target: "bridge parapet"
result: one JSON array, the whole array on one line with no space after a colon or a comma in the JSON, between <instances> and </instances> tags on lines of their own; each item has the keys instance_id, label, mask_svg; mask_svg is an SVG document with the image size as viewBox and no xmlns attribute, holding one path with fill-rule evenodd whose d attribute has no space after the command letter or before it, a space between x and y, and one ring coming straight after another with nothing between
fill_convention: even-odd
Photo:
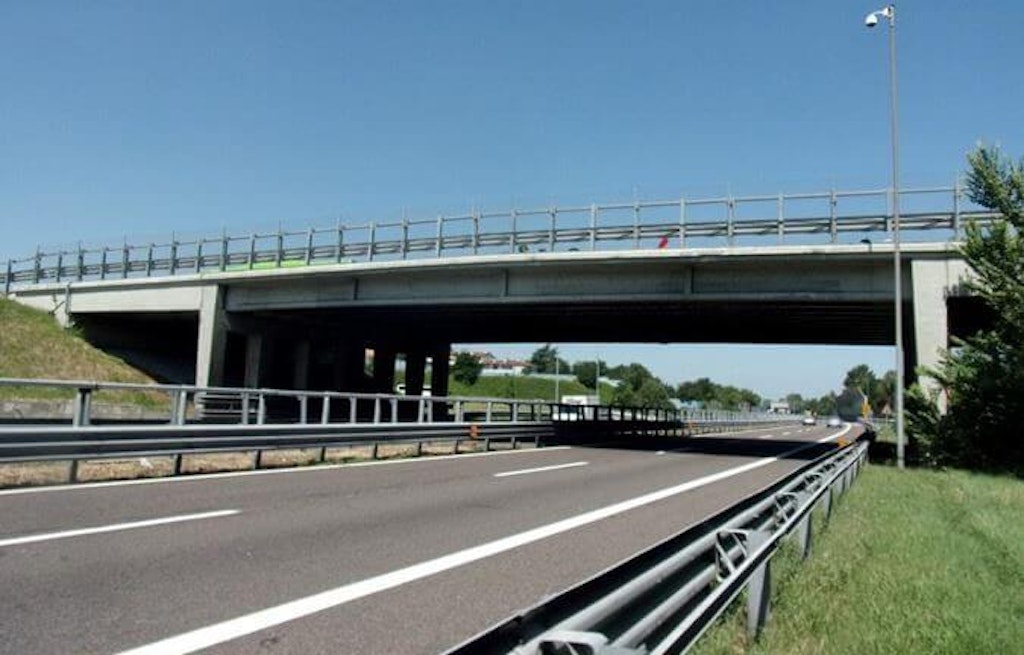
<instances>
[{"instance_id":1,"label":"bridge parapet","mask_svg":"<svg viewBox=\"0 0 1024 655\"><path fill-rule=\"evenodd\" d=\"M368 262L450 258L490 254L523 255L544 252L674 249L780 243L856 243L874 234L891 232L890 190L869 190L667 200L473 213L420 220L343 225L325 228L189 238L172 238L165 242L39 252L29 257L9 260L0 272L0 286L6 295L17 289L46 284L224 273L241 275L253 271ZM958 239L966 221L990 221L996 214L964 203L962 186L901 189L901 232L919 232L934 240Z\"/></svg>"}]
</instances>

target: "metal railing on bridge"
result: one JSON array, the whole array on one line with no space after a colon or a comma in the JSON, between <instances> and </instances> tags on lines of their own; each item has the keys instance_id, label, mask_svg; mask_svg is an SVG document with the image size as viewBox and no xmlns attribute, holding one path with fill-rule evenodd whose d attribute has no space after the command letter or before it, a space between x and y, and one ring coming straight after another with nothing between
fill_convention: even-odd
<instances>
[{"instance_id":1,"label":"metal railing on bridge","mask_svg":"<svg viewBox=\"0 0 1024 655\"><path fill-rule=\"evenodd\" d=\"M890 189L810 193L640 201L625 203L472 213L427 219L342 225L330 227L189 238L171 237L168 241L43 251L25 258L9 260L0 272L0 286L6 295L20 286L81 281L248 271L347 263L502 254L733 245L742 239L747 246L805 238L836 245L848 237L854 242L892 229ZM931 231L946 239L959 237L966 221L990 221L996 214L965 204L963 188L958 184L951 187L901 189L901 231Z\"/></svg>"}]
</instances>

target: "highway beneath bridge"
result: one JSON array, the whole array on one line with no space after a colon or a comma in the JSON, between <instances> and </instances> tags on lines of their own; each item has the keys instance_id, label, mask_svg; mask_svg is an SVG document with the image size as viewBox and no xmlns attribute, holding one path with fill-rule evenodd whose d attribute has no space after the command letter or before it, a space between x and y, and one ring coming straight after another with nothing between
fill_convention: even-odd
<instances>
[{"instance_id":1,"label":"highway beneath bridge","mask_svg":"<svg viewBox=\"0 0 1024 655\"><path fill-rule=\"evenodd\" d=\"M839 437L856 438L859 427L779 426L723 436L678 440L667 450L565 447L337 466L94 484L0 492L0 563L2 619L1 653L274 653L435 653L452 647L519 610L579 582L763 488L801 466Z\"/></svg>"}]
</instances>

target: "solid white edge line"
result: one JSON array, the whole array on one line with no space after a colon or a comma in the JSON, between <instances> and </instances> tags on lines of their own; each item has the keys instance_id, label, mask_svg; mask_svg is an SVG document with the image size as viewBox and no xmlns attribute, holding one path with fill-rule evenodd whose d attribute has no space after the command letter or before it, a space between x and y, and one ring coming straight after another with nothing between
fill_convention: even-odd
<instances>
[{"instance_id":1,"label":"solid white edge line","mask_svg":"<svg viewBox=\"0 0 1024 655\"><path fill-rule=\"evenodd\" d=\"M436 455L414 458L331 464L302 467L289 467L216 473L196 474L127 480L117 480L0 490L0 496L76 491L151 484L180 483L264 475L313 473L345 468L354 468L446 461L457 458L470 458L492 456L550 452L572 449L572 446L548 446L543 448L443 455ZM119 458L118 462L134 460L139 458Z\"/></svg>"},{"instance_id":2,"label":"solid white edge line","mask_svg":"<svg viewBox=\"0 0 1024 655\"><path fill-rule=\"evenodd\" d=\"M122 523L96 527L37 534L4 539L0 539L0 548L61 539L157 526L195 520L199 520L229 516L238 514L241 510L231 509L153 519Z\"/></svg>"},{"instance_id":3,"label":"solid white edge line","mask_svg":"<svg viewBox=\"0 0 1024 655\"><path fill-rule=\"evenodd\" d=\"M579 467L588 465L588 461L579 461L570 463L541 467L504 472L493 474L493 477L499 478L523 475L558 470Z\"/></svg>"},{"instance_id":4,"label":"solid white edge line","mask_svg":"<svg viewBox=\"0 0 1024 655\"><path fill-rule=\"evenodd\" d=\"M332 589L125 651L118 655L183 655L242 637L455 568L626 512L667 498L765 466L822 442L833 440L847 433L853 427L848 425L841 432L789 450L778 456L766 458L601 508L543 526L413 565L391 572Z\"/></svg>"}]
</instances>

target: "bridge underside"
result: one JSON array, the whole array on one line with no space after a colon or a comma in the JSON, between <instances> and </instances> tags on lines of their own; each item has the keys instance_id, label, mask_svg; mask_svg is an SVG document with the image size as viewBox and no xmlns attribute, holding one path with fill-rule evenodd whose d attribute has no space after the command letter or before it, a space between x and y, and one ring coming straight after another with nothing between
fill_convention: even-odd
<instances>
[{"instance_id":1,"label":"bridge underside","mask_svg":"<svg viewBox=\"0 0 1024 655\"><path fill-rule=\"evenodd\" d=\"M483 343L522 342L613 342L811 344L891 345L893 341L892 303L878 302L838 303L813 302L651 301L628 303L618 300L611 302L493 304L339 308L280 312L253 312L237 316L234 323L296 335L361 334L368 342Z\"/></svg>"}]
</instances>

